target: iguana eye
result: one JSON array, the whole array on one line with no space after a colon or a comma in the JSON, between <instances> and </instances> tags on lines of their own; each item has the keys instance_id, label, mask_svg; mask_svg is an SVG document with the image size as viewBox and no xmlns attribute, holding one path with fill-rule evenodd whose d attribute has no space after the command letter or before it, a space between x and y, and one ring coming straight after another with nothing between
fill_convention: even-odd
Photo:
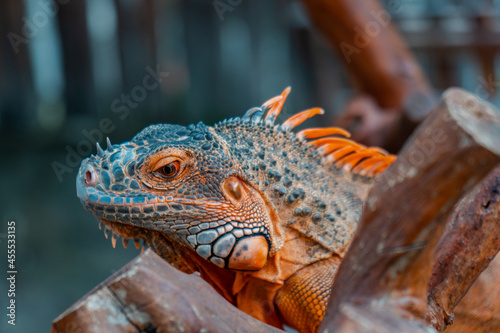
<instances>
[{"instance_id":1,"label":"iguana eye","mask_svg":"<svg viewBox=\"0 0 500 333\"><path fill-rule=\"evenodd\" d=\"M167 179L170 179L174 177L179 173L180 167L180 162L178 161L173 161L163 166L156 170L156 173L160 176Z\"/></svg>"}]
</instances>

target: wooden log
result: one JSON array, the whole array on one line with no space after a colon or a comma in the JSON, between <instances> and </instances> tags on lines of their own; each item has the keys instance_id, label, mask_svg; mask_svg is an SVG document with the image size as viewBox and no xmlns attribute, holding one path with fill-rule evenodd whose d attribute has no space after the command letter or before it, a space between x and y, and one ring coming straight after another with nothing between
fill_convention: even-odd
<instances>
[{"instance_id":1,"label":"wooden log","mask_svg":"<svg viewBox=\"0 0 500 333\"><path fill-rule=\"evenodd\" d=\"M394 8L383 8L378 0L340 0L336 1L318 0L302 0L303 4L316 28L325 36L330 45L336 49L340 60L351 76L353 82L361 92L374 96L379 105L384 108L398 108L405 104L405 99L414 92L418 91L426 95L430 95L430 89L420 67L399 34L390 21L391 12ZM369 36L362 33L369 22L373 25L385 25L375 36Z\"/></svg>"},{"instance_id":2,"label":"wooden log","mask_svg":"<svg viewBox=\"0 0 500 333\"><path fill-rule=\"evenodd\" d=\"M454 204L500 162L500 113L470 94L460 89L451 89L446 91L441 102L412 136L398 159L382 176L370 192L358 230L346 255L340 266L333 285L331 297L320 332L340 331L345 332L426 332L433 331L426 324L428 286L433 266L435 249Z\"/></svg>"},{"instance_id":3,"label":"wooden log","mask_svg":"<svg viewBox=\"0 0 500 333\"><path fill-rule=\"evenodd\" d=\"M381 146L392 152L397 152L415 127L428 113L436 101L431 89L419 65L391 21L391 15L402 8L401 2L390 1L384 9L379 0L302 0L303 4L311 19L311 23L320 31L332 47L336 49L339 59L349 74L352 82L360 94L350 100L337 124L351 132L353 139L367 145ZM374 34L364 32L374 28L379 30Z\"/></svg>"},{"instance_id":4,"label":"wooden log","mask_svg":"<svg viewBox=\"0 0 500 333\"><path fill-rule=\"evenodd\" d=\"M453 310L476 279L495 256L500 249L500 166L497 166L482 183L464 197L454 211L436 251L435 261L429 286L428 320L436 329L441 330L453 322ZM471 295L466 304L460 311L461 315L467 317L468 326L475 319L466 314L469 307L470 312L477 312L470 305L474 307L480 306L484 307L493 304L497 305L489 310L483 308L483 314L500 312L500 302L476 302ZM499 289L500 275L497 284L485 275L486 281L476 288L479 299L488 298L488 294L481 291L488 290L495 295L495 289ZM477 327L481 327L488 318L483 316L475 320ZM500 317L495 324L500 332ZM466 323L460 323L461 328Z\"/></svg>"},{"instance_id":5,"label":"wooden log","mask_svg":"<svg viewBox=\"0 0 500 333\"><path fill-rule=\"evenodd\" d=\"M282 332L277 329L260 322L239 310L229 303L198 276L193 274L189 275L178 271L151 250L147 250L102 283L53 321L51 333L68 332L74 333L85 332L103 333L116 332L269 332Z\"/></svg>"},{"instance_id":6,"label":"wooden log","mask_svg":"<svg viewBox=\"0 0 500 333\"><path fill-rule=\"evenodd\" d=\"M500 255L497 254L495 258L481 274L455 309L454 312L454 323L446 328L445 333L481 333L500 332Z\"/></svg>"}]
</instances>

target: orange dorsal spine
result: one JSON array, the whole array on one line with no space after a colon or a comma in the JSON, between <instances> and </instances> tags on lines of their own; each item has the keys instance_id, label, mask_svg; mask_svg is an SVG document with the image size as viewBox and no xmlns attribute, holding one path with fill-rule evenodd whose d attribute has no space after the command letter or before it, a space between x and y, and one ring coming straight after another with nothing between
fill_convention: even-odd
<instances>
[{"instance_id":1,"label":"orange dorsal spine","mask_svg":"<svg viewBox=\"0 0 500 333\"><path fill-rule=\"evenodd\" d=\"M333 163L336 167L341 168L348 172L370 177L374 177L385 171L395 160L396 156L390 154L381 148L375 147L367 147L347 138L351 136L349 132L341 128L335 127L319 128L305 129L297 133L297 137L301 140L314 139L309 141L311 148L316 150L321 155L325 157L327 162ZM281 111L292 88L288 87L281 94L272 98L262 105L262 109L267 110L265 121L273 123ZM323 109L319 108L312 108L294 115L284 121L281 126L283 130L288 131L299 125L309 118L315 115L324 113Z\"/></svg>"}]
</instances>

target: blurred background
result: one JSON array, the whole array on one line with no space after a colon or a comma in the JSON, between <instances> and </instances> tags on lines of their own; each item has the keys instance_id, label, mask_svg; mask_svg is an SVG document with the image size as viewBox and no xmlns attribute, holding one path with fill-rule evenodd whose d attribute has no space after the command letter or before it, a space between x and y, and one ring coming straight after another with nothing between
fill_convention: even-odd
<instances>
[{"instance_id":1,"label":"blurred background","mask_svg":"<svg viewBox=\"0 0 500 333\"><path fill-rule=\"evenodd\" d=\"M95 141L104 144L106 135L115 143L126 141L148 124L161 122L187 124L201 122L212 124L227 117L241 116L248 108L261 104L290 85L293 89L284 112L285 116L313 106L322 106L326 111L321 123L333 123L355 91L338 56L311 24L306 12L299 1L250 1L56 0L1 0L0 5L0 208L0 249L3 266L7 272L6 226L8 221L16 221L17 310L16 327L9 326L2 312L0 331L36 332L49 330L51 321L85 294L139 253L132 245L126 251L120 244L114 250L98 228L97 220L83 209L76 196L75 177L81 160L95 151ZM500 0L388 0L383 2L406 42L422 67L437 95L450 86L460 86L498 105L500 28ZM0 280L2 309L8 305L6 279Z\"/></svg>"}]
</instances>

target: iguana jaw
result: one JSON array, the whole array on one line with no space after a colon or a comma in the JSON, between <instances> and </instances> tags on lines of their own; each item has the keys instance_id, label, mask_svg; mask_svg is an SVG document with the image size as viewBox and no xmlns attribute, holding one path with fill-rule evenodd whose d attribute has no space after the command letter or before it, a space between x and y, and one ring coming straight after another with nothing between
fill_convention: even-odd
<instances>
[{"instance_id":1,"label":"iguana jaw","mask_svg":"<svg viewBox=\"0 0 500 333\"><path fill-rule=\"evenodd\" d=\"M193 252L186 247L182 246L178 243L170 241L165 235L158 231L142 228L104 219L101 219L99 225L100 229L104 227L104 233L107 239L109 231L111 231L111 241L114 248L118 238L122 237L124 248L132 238L138 250L141 246L140 241L143 240L143 246L141 252L147 247L152 249L165 260L178 269L189 274L202 271L203 269L199 262L203 259L197 261L189 260L185 252ZM206 265L212 265L207 262Z\"/></svg>"},{"instance_id":2,"label":"iguana jaw","mask_svg":"<svg viewBox=\"0 0 500 333\"><path fill-rule=\"evenodd\" d=\"M141 228L125 224L104 219L100 219L99 227L100 229L104 228L104 234L106 238L109 238L109 231L111 231L111 238L112 246L116 248L116 243L118 238L123 237L123 246L126 248L129 241L132 239L139 250L140 246L140 240L142 239L146 242L151 231Z\"/></svg>"},{"instance_id":3,"label":"iguana jaw","mask_svg":"<svg viewBox=\"0 0 500 333\"><path fill-rule=\"evenodd\" d=\"M227 268L235 270L251 271L263 268L266 264L269 251L269 246L266 238L260 235L252 237L245 237L235 244L231 246L231 255L227 257L227 266L225 263L222 268ZM162 236L155 239L162 239L164 243L169 245L173 243L172 237L179 237L173 233L165 233L155 230L142 228L118 222L110 221L111 220L101 219L100 227L104 227L104 232L107 239L108 237L108 231L112 231L111 238L112 246L116 247L117 238L123 237L123 246L126 247L131 238L139 249L140 245L140 239L144 240L144 245L148 244L151 248L151 235L156 234ZM163 253L158 253L160 256L165 257Z\"/></svg>"},{"instance_id":4,"label":"iguana jaw","mask_svg":"<svg viewBox=\"0 0 500 333\"><path fill-rule=\"evenodd\" d=\"M108 220L102 219L99 227L104 227L105 236L108 238L108 231L112 231L111 238L112 246L115 247L118 238L123 237L123 246L126 247L131 238L139 249L140 246L139 240L144 239L144 247L148 246L153 248L158 254L164 258L172 258L171 248L173 241L169 239L169 235L153 230L146 229ZM252 267L262 268L267 263L268 248L266 239L261 236L256 237L248 237L243 239L237 243L233 250L234 254L229 259L228 268L238 270L256 270ZM249 252L249 249L262 249L259 251L255 251ZM178 266L179 263L173 262L169 260L171 264ZM161 250L169 247L170 251L163 251ZM186 260L183 256L181 260Z\"/></svg>"}]
</instances>

